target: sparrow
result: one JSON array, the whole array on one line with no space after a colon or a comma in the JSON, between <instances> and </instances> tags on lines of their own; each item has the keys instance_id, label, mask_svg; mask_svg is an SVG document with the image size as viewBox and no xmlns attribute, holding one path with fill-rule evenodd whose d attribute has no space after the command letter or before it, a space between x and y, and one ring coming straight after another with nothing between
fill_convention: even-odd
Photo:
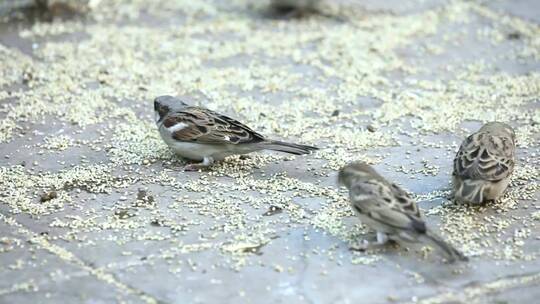
<instances>
[{"instance_id":1,"label":"sparrow","mask_svg":"<svg viewBox=\"0 0 540 304\"><path fill-rule=\"evenodd\" d=\"M312 13L317 11L320 0L271 0L270 7L278 14L290 17L298 17L302 16L306 13Z\"/></svg>"},{"instance_id":2,"label":"sparrow","mask_svg":"<svg viewBox=\"0 0 540 304\"><path fill-rule=\"evenodd\" d=\"M230 155L243 154L261 150L273 150L298 155L307 154L319 148L310 146L290 143L267 139L247 126L236 120L203 107L189 105L178 98L170 96L160 96L154 99L155 120L161 137L172 150L181 157L201 162L185 166L185 171L194 171L211 166L216 161L221 160Z\"/></svg>"},{"instance_id":3,"label":"sparrow","mask_svg":"<svg viewBox=\"0 0 540 304\"><path fill-rule=\"evenodd\" d=\"M408 242L426 242L434 245L446 253L450 262L458 260L464 261L469 260L462 253L447 243L443 239L428 228L416 203L404 190L394 183L390 183L370 166L362 162L353 162L340 169L338 176L338 183L347 187L349 191L349 200L354 213L359 217L362 223L377 231L377 243L382 246L389 240L393 240L399 243Z\"/></svg>"},{"instance_id":4,"label":"sparrow","mask_svg":"<svg viewBox=\"0 0 540 304\"><path fill-rule=\"evenodd\" d=\"M513 129L509 125L499 122L489 122L483 126L476 132L465 139L461 145L454 159L452 179L455 199L459 202L475 204L481 204L490 201L496 201L503 193L509 184L515 163L515 134Z\"/></svg>"}]
</instances>

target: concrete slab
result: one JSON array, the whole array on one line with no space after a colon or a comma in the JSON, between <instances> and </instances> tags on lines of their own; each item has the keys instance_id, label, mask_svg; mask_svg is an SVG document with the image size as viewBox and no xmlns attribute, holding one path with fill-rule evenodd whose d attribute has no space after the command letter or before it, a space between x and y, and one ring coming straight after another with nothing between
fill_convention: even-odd
<instances>
[{"instance_id":1,"label":"concrete slab","mask_svg":"<svg viewBox=\"0 0 540 304\"><path fill-rule=\"evenodd\" d=\"M241 0L208 2L132 1L104 1L87 13L48 20L16 17L0 27L0 302L163 303L525 303L540 297L540 207L539 203L540 65L539 26L533 11L539 5L534 1L344 1L323 3L323 15L309 15L301 19L269 18L267 3ZM322 149L312 155L295 157L269 152L232 157L203 172L183 172L184 160L174 156L160 139L153 122L152 98L166 94L189 96L189 100L239 119L271 138L314 144ZM350 249L358 242L375 236L352 215L345 191L335 185L338 167L357 158L368 162L389 179L399 183L416 197L429 225L470 257L469 263L445 264L440 254L420 246L392 246L363 253ZM456 206L449 200L452 160L461 140L490 120L506 121L515 128L518 139L517 165L510 188L498 203L482 207Z\"/></svg>"}]
</instances>

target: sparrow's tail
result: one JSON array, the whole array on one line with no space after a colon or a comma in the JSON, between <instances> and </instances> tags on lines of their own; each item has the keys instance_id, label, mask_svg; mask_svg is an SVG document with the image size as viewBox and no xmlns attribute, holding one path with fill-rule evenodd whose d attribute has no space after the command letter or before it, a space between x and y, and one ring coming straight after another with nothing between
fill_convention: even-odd
<instances>
[{"instance_id":1,"label":"sparrow's tail","mask_svg":"<svg viewBox=\"0 0 540 304\"><path fill-rule=\"evenodd\" d=\"M445 241L439 236L432 232L428 231L424 234L424 235L428 241L435 245L437 247L444 251L447 256L450 263L452 263L456 261L456 260L463 261L468 261L468 258L461 252L449 244Z\"/></svg>"},{"instance_id":2,"label":"sparrow's tail","mask_svg":"<svg viewBox=\"0 0 540 304\"><path fill-rule=\"evenodd\" d=\"M311 146L296 144L278 141L270 140L262 143L262 147L265 149L283 152L298 155L308 154L312 151L318 150L318 148Z\"/></svg>"}]
</instances>

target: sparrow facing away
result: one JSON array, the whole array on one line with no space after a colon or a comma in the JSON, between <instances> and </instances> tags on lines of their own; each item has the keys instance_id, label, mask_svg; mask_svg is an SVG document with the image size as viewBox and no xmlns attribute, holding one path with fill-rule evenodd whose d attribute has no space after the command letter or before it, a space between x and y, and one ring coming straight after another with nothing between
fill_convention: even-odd
<instances>
[{"instance_id":1,"label":"sparrow facing away","mask_svg":"<svg viewBox=\"0 0 540 304\"><path fill-rule=\"evenodd\" d=\"M490 122L481 127L478 131L464 140L454 160L454 168L452 176L455 199L460 202L479 204L489 201L495 201L503 194L509 183L514 167L515 143L515 134L512 128L508 124L497 122Z\"/></svg>"},{"instance_id":2,"label":"sparrow facing away","mask_svg":"<svg viewBox=\"0 0 540 304\"><path fill-rule=\"evenodd\" d=\"M210 166L216 161L221 160L230 155L243 154L266 149L298 155L307 154L319 148L310 146L295 144L267 139L247 126L234 119L202 107L188 105L178 98L170 96L159 96L154 101L154 107L157 127L162 138L175 153L185 158L202 162L196 164L192 164L185 167L185 171L193 171Z\"/></svg>"},{"instance_id":3,"label":"sparrow facing away","mask_svg":"<svg viewBox=\"0 0 540 304\"><path fill-rule=\"evenodd\" d=\"M370 166L362 162L354 162L343 167L339 172L338 183L345 186L349 189L349 199L353 210L363 223L377 231L377 242L381 245L390 240L401 242L429 242L439 248L446 253L450 262L458 260L464 261L469 260L462 253L444 241L427 227L416 203L404 190L395 184L389 182L380 175Z\"/></svg>"}]
</instances>

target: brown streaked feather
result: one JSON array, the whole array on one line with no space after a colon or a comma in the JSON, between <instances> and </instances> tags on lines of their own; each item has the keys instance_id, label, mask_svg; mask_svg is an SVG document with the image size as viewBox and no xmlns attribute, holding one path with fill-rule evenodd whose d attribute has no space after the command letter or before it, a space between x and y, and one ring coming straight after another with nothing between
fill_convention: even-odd
<instances>
[{"instance_id":1,"label":"brown streaked feather","mask_svg":"<svg viewBox=\"0 0 540 304\"><path fill-rule=\"evenodd\" d=\"M164 126L168 128L178 123L183 123L188 126L172 133L173 138L180 141L186 141L213 144L235 144L258 143L264 141L264 137L247 126L234 119L207 109L199 107L188 107L167 117L163 123Z\"/></svg>"},{"instance_id":2,"label":"brown streaked feather","mask_svg":"<svg viewBox=\"0 0 540 304\"><path fill-rule=\"evenodd\" d=\"M384 200L389 207L398 211L406 213L418 219L421 219L421 213L414 200L410 197L408 193L396 184L388 182L385 178L378 174L379 173L374 172L375 174L371 173L374 180L380 183L379 188Z\"/></svg>"},{"instance_id":3,"label":"brown streaked feather","mask_svg":"<svg viewBox=\"0 0 540 304\"><path fill-rule=\"evenodd\" d=\"M514 144L512 139L504 136L497 136L489 133L477 132L468 137L461 146L454 160L454 174L461 178L470 179L474 179L490 181L498 181L507 177L512 173L514 165Z\"/></svg>"},{"instance_id":4,"label":"brown streaked feather","mask_svg":"<svg viewBox=\"0 0 540 304\"><path fill-rule=\"evenodd\" d=\"M400 210L414 217L414 218L421 219L422 215L421 216L420 210L415 202L409 195L407 192L394 183L391 183L390 186L393 193L399 205Z\"/></svg>"},{"instance_id":5,"label":"brown streaked feather","mask_svg":"<svg viewBox=\"0 0 540 304\"><path fill-rule=\"evenodd\" d=\"M382 224L395 228L408 229L412 229L422 233L425 232L425 225L420 211L415 202L405 191L395 184L391 184L378 174L372 178L374 179L365 180L359 184L355 185L350 188L351 194L351 201L357 211L368 216L374 220L378 221ZM373 198L367 208L354 201L354 196L360 194L370 194Z\"/></svg>"}]
</instances>

